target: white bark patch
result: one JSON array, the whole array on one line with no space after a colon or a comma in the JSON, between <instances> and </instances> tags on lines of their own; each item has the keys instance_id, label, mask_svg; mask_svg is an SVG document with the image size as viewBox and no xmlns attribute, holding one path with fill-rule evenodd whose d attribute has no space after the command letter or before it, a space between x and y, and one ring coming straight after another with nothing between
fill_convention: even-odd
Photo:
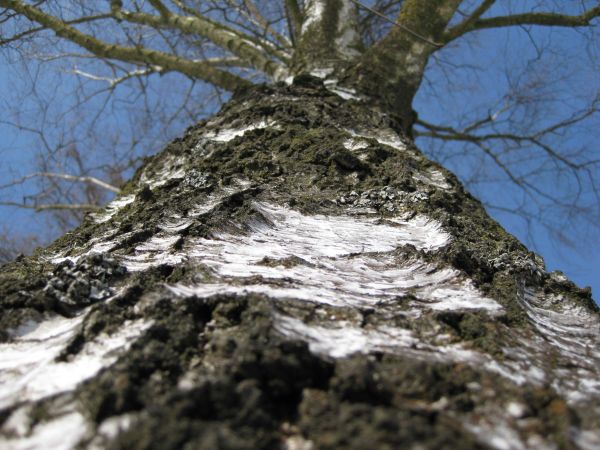
<instances>
[{"instance_id":1,"label":"white bark patch","mask_svg":"<svg viewBox=\"0 0 600 450\"><path fill-rule=\"evenodd\" d=\"M325 0L308 0L305 8L304 15L304 21L301 28L301 34L302 34L309 30L311 26L318 23L322 20L325 9Z\"/></svg>"},{"instance_id":2,"label":"white bark patch","mask_svg":"<svg viewBox=\"0 0 600 450\"><path fill-rule=\"evenodd\" d=\"M526 406L522 403L511 401L506 406L506 411L510 417L517 418L517 419L523 417L526 411Z\"/></svg>"},{"instance_id":3,"label":"white bark patch","mask_svg":"<svg viewBox=\"0 0 600 450\"><path fill-rule=\"evenodd\" d=\"M381 144L389 146L402 151L406 150L407 146L406 145L397 133L390 129L382 129L375 132L367 131L361 131L346 129L345 131L353 137L358 138L374 139Z\"/></svg>"},{"instance_id":4,"label":"white bark patch","mask_svg":"<svg viewBox=\"0 0 600 450\"><path fill-rule=\"evenodd\" d=\"M180 240L179 232L184 230L192 225L192 219L181 219L181 217L171 217L158 226L164 231L153 236L147 241L136 246L133 254L122 256L119 261L131 272L145 271L152 267L163 265L177 265L187 260L189 255L183 252L174 249L175 244ZM188 212L189 217L194 218L208 213L221 203L226 196L231 195L248 187L250 183L245 180L235 180L232 186L224 188L220 193L209 195L205 201ZM110 245L109 241L104 245ZM113 241L112 246L116 245Z\"/></svg>"},{"instance_id":5,"label":"white bark patch","mask_svg":"<svg viewBox=\"0 0 600 450\"><path fill-rule=\"evenodd\" d=\"M181 263L186 260L186 255L173 250L173 246L179 241L180 237L176 233L175 235L163 232L153 236L147 241L138 245L133 255L126 255L121 258L122 264L126 267L129 272L134 272L143 271L155 266L166 265L176 265Z\"/></svg>"},{"instance_id":6,"label":"white bark patch","mask_svg":"<svg viewBox=\"0 0 600 450\"><path fill-rule=\"evenodd\" d=\"M96 435L90 444L86 448L89 450L102 450L106 448L108 443L116 438L120 433L128 430L132 425L135 419L135 414L122 414L122 415L110 417L104 420L97 428Z\"/></svg>"},{"instance_id":7,"label":"white bark patch","mask_svg":"<svg viewBox=\"0 0 600 450\"><path fill-rule=\"evenodd\" d=\"M340 87L334 87L328 88L328 90L336 94L340 97L345 100L353 100L360 101L361 99L360 97L356 95L356 90L339 86Z\"/></svg>"},{"instance_id":8,"label":"white bark patch","mask_svg":"<svg viewBox=\"0 0 600 450\"><path fill-rule=\"evenodd\" d=\"M520 300L529 318L544 339L537 345L540 360L547 354L549 346L571 366L576 365L576 368L562 369L560 363L555 371L555 376L552 386L564 395L570 403L586 402L593 398L600 398L600 378L598 370L600 366L600 326L596 316L585 307L552 294L545 294L526 287L523 291Z\"/></svg>"},{"instance_id":9,"label":"white bark patch","mask_svg":"<svg viewBox=\"0 0 600 450\"><path fill-rule=\"evenodd\" d=\"M85 315L81 315L75 318L69 319L57 316L40 323L35 329L29 324L30 331L15 338L12 342L0 344L0 409L25 401L35 401L61 393L72 391L83 381L92 377L103 368L112 364L120 353L126 350L129 346L152 323L142 321L126 322L120 330L110 335L104 334L87 343L81 351L68 361L56 361L56 359L75 335Z\"/></svg>"},{"instance_id":10,"label":"white bark patch","mask_svg":"<svg viewBox=\"0 0 600 450\"><path fill-rule=\"evenodd\" d=\"M334 72L334 69L330 67L326 67L322 68L315 68L310 71L310 74L315 77L322 79L325 79Z\"/></svg>"},{"instance_id":11,"label":"white bark patch","mask_svg":"<svg viewBox=\"0 0 600 450\"><path fill-rule=\"evenodd\" d=\"M239 136L243 136L246 132L258 129L272 128L276 128L276 122L267 120L263 120L255 124L251 124L241 128L227 128L219 130L218 132L212 131L205 134L205 138L212 141L220 143L225 143L230 141Z\"/></svg>"},{"instance_id":12,"label":"white bark patch","mask_svg":"<svg viewBox=\"0 0 600 450\"><path fill-rule=\"evenodd\" d=\"M183 231L188 228L192 225L192 220L187 219L183 219L180 217L172 217L162 222L164 223L159 224L159 228L167 233L177 233Z\"/></svg>"},{"instance_id":13,"label":"white bark patch","mask_svg":"<svg viewBox=\"0 0 600 450\"><path fill-rule=\"evenodd\" d=\"M119 210L135 201L135 195L128 195L117 198L106 205L103 212L91 214L92 219L97 223L102 223L106 222L112 218Z\"/></svg>"},{"instance_id":14,"label":"white bark patch","mask_svg":"<svg viewBox=\"0 0 600 450\"><path fill-rule=\"evenodd\" d=\"M318 324L307 324L296 318L279 315L275 326L283 335L308 342L310 350L318 354L332 358L342 358L355 353L367 354L373 351L380 351L432 362L447 363L461 363L473 366L501 376L519 385L530 383L541 386L545 380L545 373L540 369L532 366L531 361L523 361L519 362L508 359L500 363L488 355L466 348L461 344L445 344L438 342L437 335L429 336L425 339L417 336L410 330L392 326L364 327L359 323L335 320L335 318L320 320Z\"/></svg>"},{"instance_id":15,"label":"white bark patch","mask_svg":"<svg viewBox=\"0 0 600 450\"><path fill-rule=\"evenodd\" d=\"M424 43L416 41L411 47L411 51L406 56L404 64L398 64L407 74L420 76L422 73L427 61L428 54L426 52L426 47Z\"/></svg>"},{"instance_id":16,"label":"white bark patch","mask_svg":"<svg viewBox=\"0 0 600 450\"><path fill-rule=\"evenodd\" d=\"M353 152L366 148L370 145L370 144L363 139L360 139L353 138L345 140L343 144L345 148Z\"/></svg>"},{"instance_id":17,"label":"white bark patch","mask_svg":"<svg viewBox=\"0 0 600 450\"><path fill-rule=\"evenodd\" d=\"M450 268L438 268L417 259L398 260L391 252L400 246L409 244L427 252L447 245L450 237L434 222L424 217L418 216L409 221L399 219L384 221L378 219L344 216L304 215L299 212L264 203L257 203L255 207L265 219L245 224L248 232L237 234L218 233L211 239L198 239L183 251L192 260L197 260L210 269L221 281L193 286L175 285L168 288L177 295L207 297L219 293L259 293L278 298L288 298L340 307L362 307L385 304L395 304L410 292L418 300L403 302L414 309L413 316L423 309L445 310L452 309L476 309L499 312L503 309L497 302L485 297L455 270Z\"/></svg>"},{"instance_id":18,"label":"white bark patch","mask_svg":"<svg viewBox=\"0 0 600 450\"><path fill-rule=\"evenodd\" d=\"M572 429L572 434L576 443L581 450L597 450L600 446L600 432L597 430L584 430Z\"/></svg>"},{"instance_id":19,"label":"white bark patch","mask_svg":"<svg viewBox=\"0 0 600 450\"><path fill-rule=\"evenodd\" d=\"M202 261L222 277L233 278L240 284L222 283L210 283L194 286L175 285L169 288L177 295L188 296L209 297L218 293L241 294L256 293L284 299L293 299L341 307L354 307L358 308L398 304L402 297L410 293L419 300L403 303L408 307L404 314L417 318L423 309L438 310L485 310L494 313L502 311L501 305L481 295L468 281L462 281L457 272L451 269L438 270L422 262L412 262L394 269L386 268L387 264L377 257L324 258L313 266L301 264L289 268L283 261L280 266L268 267L248 260L235 262L212 259L207 255ZM261 277L259 283L253 277Z\"/></svg>"},{"instance_id":20,"label":"white bark patch","mask_svg":"<svg viewBox=\"0 0 600 450\"><path fill-rule=\"evenodd\" d=\"M301 436L295 435L296 436L291 436L285 439L283 443L283 450L313 450L315 449L314 445L311 441L307 440Z\"/></svg>"},{"instance_id":21,"label":"white bark patch","mask_svg":"<svg viewBox=\"0 0 600 450\"><path fill-rule=\"evenodd\" d=\"M447 181L445 177L441 171L433 169L431 169L426 172L419 173L415 173L413 176L414 179L423 183L445 190L451 189L451 185Z\"/></svg>"},{"instance_id":22,"label":"white bark patch","mask_svg":"<svg viewBox=\"0 0 600 450\"><path fill-rule=\"evenodd\" d=\"M465 428L471 432L478 441L496 450L524 450L528 448L544 448L548 449L552 448L540 435L534 435L536 445L530 447L527 443L523 441L513 426L500 415L495 415L493 424L483 419L478 424L468 423L464 424Z\"/></svg>"},{"instance_id":23,"label":"white bark patch","mask_svg":"<svg viewBox=\"0 0 600 450\"><path fill-rule=\"evenodd\" d=\"M545 379L542 369L531 367L530 361L525 361L521 364L508 360L500 364L490 356L467 348L460 344L443 345L436 341L438 336L419 337L409 330L392 326L364 327L359 323L335 320L320 320L318 324L307 324L296 318L279 315L275 325L280 333L289 337L307 342L314 353L334 359L341 358L357 353L367 354L376 351L397 354L423 361L446 363L461 363L473 366L501 376L519 385L530 383L541 386Z\"/></svg>"},{"instance_id":24,"label":"white bark patch","mask_svg":"<svg viewBox=\"0 0 600 450\"><path fill-rule=\"evenodd\" d=\"M326 327L320 326L310 326L295 318L284 316L279 316L276 325L278 331L284 335L293 339L300 339L308 343L311 352L333 358L343 358L358 353L368 354L374 351L385 351L392 352L402 347L409 347L416 344L420 341L415 338L409 330L393 327L380 327L376 329L363 329L343 321L333 323Z\"/></svg>"},{"instance_id":25,"label":"white bark patch","mask_svg":"<svg viewBox=\"0 0 600 450\"><path fill-rule=\"evenodd\" d=\"M169 180L176 179L181 179L185 177L186 173L186 167L185 162L180 155L178 156L169 155L160 160L160 167L157 168L155 165L150 165L142 174L140 178L140 185L147 185L152 189L160 187L166 184Z\"/></svg>"},{"instance_id":26,"label":"white bark patch","mask_svg":"<svg viewBox=\"0 0 600 450\"><path fill-rule=\"evenodd\" d=\"M116 229L111 229L100 236L92 239L82 248L84 252L75 256L65 256L65 252L61 252L49 258L50 261L54 264L58 264L64 261L69 260L74 263L76 263L83 257L88 255L109 253L113 249L122 242L132 236L136 232L121 233Z\"/></svg>"},{"instance_id":27,"label":"white bark patch","mask_svg":"<svg viewBox=\"0 0 600 450\"><path fill-rule=\"evenodd\" d=\"M334 93L340 97L345 100L354 100L359 101L363 100L357 95L357 93L355 89L342 86L338 85L338 79L335 78L325 79L324 84L329 91ZM327 75L324 76L319 78L325 78Z\"/></svg>"},{"instance_id":28,"label":"white bark patch","mask_svg":"<svg viewBox=\"0 0 600 450\"><path fill-rule=\"evenodd\" d=\"M423 216L418 216L410 220L395 219L383 221L377 218L364 218L348 216L304 215L297 211L274 205L263 203L255 203L255 208L266 219L245 224L250 231L250 235L215 235L214 240L200 240L196 256L204 256L203 247L219 246L219 251L230 251L234 258L244 258L244 251L249 256L260 258L267 256L277 258L295 256L311 261L323 257L338 257L357 253L380 252L389 252L401 245L410 244L427 251L441 248L449 242L451 236L443 231L438 223ZM208 254L215 254L212 249Z\"/></svg>"},{"instance_id":29,"label":"white bark patch","mask_svg":"<svg viewBox=\"0 0 600 450\"><path fill-rule=\"evenodd\" d=\"M18 430L5 424L2 429L4 432L13 432L11 438L4 438L0 437L0 448L15 450L28 450L41 449L64 450L72 450L85 436L88 431L86 420L83 415L75 411L72 411L56 416L50 421L38 423L31 431Z\"/></svg>"}]
</instances>

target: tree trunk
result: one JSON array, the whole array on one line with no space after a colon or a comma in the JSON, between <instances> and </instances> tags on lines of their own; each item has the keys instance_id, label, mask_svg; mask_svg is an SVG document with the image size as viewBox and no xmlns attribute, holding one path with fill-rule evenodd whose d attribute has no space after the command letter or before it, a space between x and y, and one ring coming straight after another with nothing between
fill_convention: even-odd
<instances>
[{"instance_id":1,"label":"tree trunk","mask_svg":"<svg viewBox=\"0 0 600 450\"><path fill-rule=\"evenodd\" d=\"M450 173L425 158L402 132L400 122L349 90L310 76L299 76L291 86L257 87L238 92L216 117L193 128L142 167L120 197L48 248L4 266L0 276L0 448L153 448L160 449L273 448L300 449L377 448L596 448L600 443L600 317L588 291L579 289L559 273L545 273L542 261L496 224Z\"/></svg>"}]
</instances>

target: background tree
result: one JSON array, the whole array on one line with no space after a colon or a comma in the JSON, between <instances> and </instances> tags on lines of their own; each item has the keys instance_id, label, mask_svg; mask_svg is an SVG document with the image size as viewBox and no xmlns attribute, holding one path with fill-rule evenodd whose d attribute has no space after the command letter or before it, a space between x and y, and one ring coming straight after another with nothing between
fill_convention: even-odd
<instances>
[{"instance_id":1,"label":"background tree","mask_svg":"<svg viewBox=\"0 0 600 450\"><path fill-rule=\"evenodd\" d=\"M401 92L400 98L390 98L390 109L402 117L426 153L460 175L463 181L497 216L516 215L525 225L540 224L556 238L574 245L574 231L597 233L598 213L596 134L598 119L597 41L594 37L599 7L592 1L497 2L493 1L357 1L341 10L336 31L302 33L302 19L314 12L340 10L342 2L260 2L242 1L186 1L88 2L74 1L3 1L1 41L4 58L14 72L2 123L31 136L3 146L7 152L13 145L36 153L36 172L9 171L5 161L4 205L51 212L54 231L45 236L51 238L80 222L83 213L103 204L139 164L141 157L151 154L193 122L214 112L233 89L253 82L278 81L303 71L345 65L364 79L380 79L374 85L386 92ZM316 60L306 56L314 45L323 46ZM514 34L526 35L530 44L526 49ZM27 182L20 195L15 197L14 185ZM503 56L492 42L502 42L505 48ZM533 245L540 226L529 233Z\"/></svg>"}]
</instances>

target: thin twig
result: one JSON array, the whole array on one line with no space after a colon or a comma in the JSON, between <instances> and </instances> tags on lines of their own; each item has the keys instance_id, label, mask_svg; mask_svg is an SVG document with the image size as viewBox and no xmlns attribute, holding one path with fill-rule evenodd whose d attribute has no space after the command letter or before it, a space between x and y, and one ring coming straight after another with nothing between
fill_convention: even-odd
<instances>
[{"instance_id":1,"label":"thin twig","mask_svg":"<svg viewBox=\"0 0 600 450\"><path fill-rule=\"evenodd\" d=\"M23 204L16 202L5 201L1 201L0 206L9 206L27 209L32 209L36 211L57 210L76 210L95 211L100 209L100 207L96 205L90 204L64 204L60 203L54 204L49 204L31 205Z\"/></svg>"},{"instance_id":2,"label":"thin twig","mask_svg":"<svg viewBox=\"0 0 600 450\"><path fill-rule=\"evenodd\" d=\"M385 15L374 9L364 4L358 0L350 0L358 6L365 9L374 14L382 18L395 26L396 26L413 36L422 41L434 47L438 48L442 48L445 44L438 43L431 40L423 36L411 29L389 18Z\"/></svg>"}]
</instances>

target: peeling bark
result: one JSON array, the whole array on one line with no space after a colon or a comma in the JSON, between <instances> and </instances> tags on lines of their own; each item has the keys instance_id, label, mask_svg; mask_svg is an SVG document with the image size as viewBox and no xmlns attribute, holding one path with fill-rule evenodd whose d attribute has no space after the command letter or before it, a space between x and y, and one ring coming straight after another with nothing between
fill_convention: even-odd
<instances>
[{"instance_id":1,"label":"peeling bark","mask_svg":"<svg viewBox=\"0 0 600 450\"><path fill-rule=\"evenodd\" d=\"M546 273L542 261L494 222L451 174L423 156L390 115L312 76L299 76L291 86L257 87L238 92L217 116L194 127L142 167L116 200L99 213L90 214L82 226L33 256L2 266L0 273L0 446L11 448L358 448L596 448L600 442L600 329L600 317L588 291L580 290L559 273Z\"/></svg>"}]
</instances>

